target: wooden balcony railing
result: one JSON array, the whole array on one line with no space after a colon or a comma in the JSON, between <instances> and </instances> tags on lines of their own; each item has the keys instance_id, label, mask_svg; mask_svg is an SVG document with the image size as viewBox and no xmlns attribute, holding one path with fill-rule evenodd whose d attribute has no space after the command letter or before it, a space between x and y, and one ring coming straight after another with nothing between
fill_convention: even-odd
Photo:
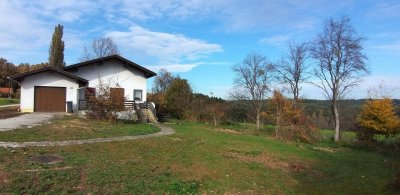
<instances>
[{"instance_id":1,"label":"wooden balcony railing","mask_svg":"<svg viewBox=\"0 0 400 195\"><path fill-rule=\"evenodd\" d=\"M150 103L146 102L142 103L137 103L133 100L126 100L128 101L124 101L124 107L127 109L148 109L155 110L154 106ZM89 104L91 103L86 100L79 100L78 103L78 110L86 110L88 105Z\"/></svg>"}]
</instances>

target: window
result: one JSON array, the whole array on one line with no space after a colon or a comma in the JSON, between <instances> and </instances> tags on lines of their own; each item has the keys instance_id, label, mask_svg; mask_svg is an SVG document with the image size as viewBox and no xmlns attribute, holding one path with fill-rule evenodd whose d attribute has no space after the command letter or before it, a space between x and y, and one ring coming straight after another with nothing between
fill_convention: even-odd
<instances>
[{"instance_id":1,"label":"window","mask_svg":"<svg viewBox=\"0 0 400 195\"><path fill-rule=\"evenodd\" d=\"M87 98L92 97L96 95L96 88L88 87L87 87L85 91L85 99L89 99Z\"/></svg>"},{"instance_id":2,"label":"window","mask_svg":"<svg viewBox=\"0 0 400 195\"><path fill-rule=\"evenodd\" d=\"M142 90L139 90L135 89L134 92L134 101L142 101Z\"/></svg>"},{"instance_id":3,"label":"window","mask_svg":"<svg viewBox=\"0 0 400 195\"><path fill-rule=\"evenodd\" d=\"M79 99L77 100L85 100L89 99L89 97L95 96L96 90L95 88L85 87L81 88L79 88L78 91L78 97Z\"/></svg>"}]
</instances>

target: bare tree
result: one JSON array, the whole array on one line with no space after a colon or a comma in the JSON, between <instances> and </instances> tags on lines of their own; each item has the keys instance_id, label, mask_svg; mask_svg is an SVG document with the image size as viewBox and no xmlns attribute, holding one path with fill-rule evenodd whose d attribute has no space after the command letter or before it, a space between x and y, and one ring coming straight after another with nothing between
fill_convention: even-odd
<instances>
[{"instance_id":1,"label":"bare tree","mask_svg":"<svg viewBox=\"0 0 400 195\"><path fill-rule=\"evenodd\" d=\"M102 38L98 38L93 40L91 47L87 46L87 45L83 47L81 61L85 61L93 59L98 58L104 57L112 55L119 55L120 53L116 44L111 37L104 37Z\"/></svg>"},{"instance_id":2,"label":"bare tree","mask_svg":"<svg viewBox=\"0 0 400 195\"><path fill-rule=\"evenodd\" d=\"M234 99L243 100L250 100L251 104L251 112L252 116L256 121L257 130L261 129L260 128L260 112L264 105L267 94L270 88L269 87L272 78L272 74L271 74L274 69L273 65L267 61L266 57L257 53L253 53L248 55L242 62L234 66L233 70L236 74L235 85L236 83L236 88L232 95Z\"/></svg>"},{"instance_id":3,"label":"bare tree","mask_svg":"<svg viewBox=\"0 0 400 195\"><path fill-rule=\"evenodd\" d=\"M161 93L165 94L166 91L171 84L175 78L172 74L173 73L169 72L165 69L161 69L155 78L153 84L153 89L152 89L154 93Z\"/></svg>"},{"instance_id":4,"label":"bare tree","mask_svg":"<svg viewBox=\"0 0 400 195\"><path fill-rule=\"evenodd\" d=\"M301 89L300 84L306 81L307 77L305 75L307 68L306 62L308 55L308 47L306 43L288 43L288 50L289 52L287 56L282 59L281 67L278 69L279 75L279 79L285 84L289 85L294 101L298 100L300 91Z\"/></svg>"},{"instance_id":5,"label":"bare tree","mask_svg":"<svg viewBox=\"0 0 400 195\"><path fill-rule=\"evenodd\" d=\"M364 38L356 33L350 23L350 18L344 17L338 20L330 19L326 21L322 33L318 35L311 49L311 56L316 60L317 64L315 67L314 72L319 81L314 82L315 85L323 90L326 96L331 102L331 108L334 121L335 132L334 141L340 141L340 115L338 101L342 98L343 94L351 88L359 83L362 75L369 73L365 61L367 58L362 52L363 48L362 43Z\"/></svg>"}]
</instances>

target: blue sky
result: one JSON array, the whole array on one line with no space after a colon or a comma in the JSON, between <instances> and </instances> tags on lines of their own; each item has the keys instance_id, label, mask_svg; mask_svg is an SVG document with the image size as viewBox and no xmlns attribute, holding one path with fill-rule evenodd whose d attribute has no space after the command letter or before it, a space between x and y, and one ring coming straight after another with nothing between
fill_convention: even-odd
<instances>
[{"instance_id":1,"label":"blue sky","mask_svg":"<svg viewBox=\"0 0 400 195\"><path fill-rule=\"evenodd\" d=\"M168 0L102 0L98 1L70 0L25 1L21 0L10 1L0 0L0 56L16 64L24 62L35 63L47 61L49 45L54 26L59 23L64 25L65 59L67 65L78 62L83 45L90 43L95 38L108 36L113 38L117 43L123 56L137 63L156 71L160 68L165 68L173 73L189 80L194 90L206 94L227 98L227 93L232 89L234 77L231 67L242 60L249 52L261 52L272 62L279 60L285 53L288 40L300 42L312 40L318 33L327 17L349 16L356 31L368 38L364 45L371 74L365 77L363 82L345 97L350 98L365 98L369 87L384 83L393 98L400 98L400 1L352 0L321 1L303 0L282 1L258 0L188 0L184 1ZM324 99L322 91L310 85L303 84L301 95L306 98ZM151 87L152 80L148 81Z\"/></svg>"}]
</instances>

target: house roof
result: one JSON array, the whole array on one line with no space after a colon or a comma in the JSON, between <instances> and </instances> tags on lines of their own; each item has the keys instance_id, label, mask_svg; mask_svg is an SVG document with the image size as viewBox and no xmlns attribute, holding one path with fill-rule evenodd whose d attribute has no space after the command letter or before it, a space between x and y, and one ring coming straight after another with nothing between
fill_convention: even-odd
<instances>
[{"instance_id":1,"label":"house roof","mask_svg":"<svg viewBox=\"0 0 400 195\"><path fill-rule=\"evenodd\" d=\"M102 62L115 59L120 61L127 65L128 65L145 73L145 77L148 78L152 77L156 75L156 73L148 69L129 60L118 55L110 55L112 56L108 56L95 59L82 62L64 67L64 70L68 70L79 67L89 65L96 63L102 63Z\"/></svg>"},{"instance_id":2,"label":"house roof","mask_svg":"<svg viewBox=\"0 0 400 195\"><path fill-rule=\"evenodd\" d=\"M89 83L87 82L89 81L85 79L68 72L58 68L51 66L47 66L45 67L29 71L22 73L17 74L12 76L10 76L10 78L16 81L21 82L25 77L40 73L48 71L53 71L65 76L73 79L78 81L83 84Z\"/></svg>"}]
</instances>

